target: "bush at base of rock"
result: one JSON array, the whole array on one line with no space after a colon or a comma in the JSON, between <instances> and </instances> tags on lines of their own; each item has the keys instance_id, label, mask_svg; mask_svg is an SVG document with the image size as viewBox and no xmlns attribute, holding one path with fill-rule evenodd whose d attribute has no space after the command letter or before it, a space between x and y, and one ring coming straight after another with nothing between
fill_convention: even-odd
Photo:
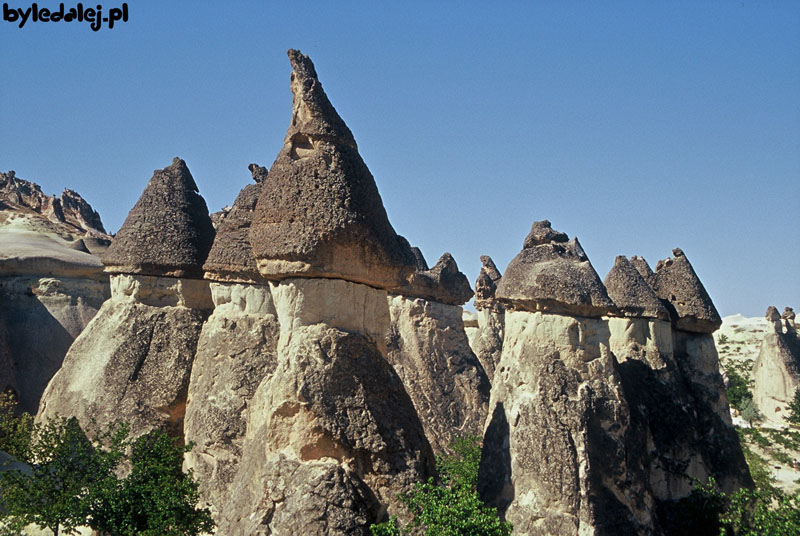
<instances>
[{"instance_id":1,"label":"bush at base of rock","mask_svg":"<svg viewBox=\"0 0 800 536\"><path fill-rule=\"evenodd\" d=\"M102 534L153 536L194 536L214 529L208 510L195 508L198 501L197 483L181 470L183 455L191 446L180 446L162 430L153 430L132 442L128 440L128 426L124 424L109 428L89 439L75 418L57 417L42 423L34 423L30 416L13 417L14 404L4 397L0 402L0 451L13 453L13 457L0 457L0 491L3 510L0 514L0 534L16 534L31 523L51 530L55 536L74 533L78 526L88 526ZM123 480L116 475L124 462L131 467L130 472ZM130 456L125 455L130 446Z\"/></svg>"},{"instance_id":2,"label":"bush at base of rock","mask_svg":"<svg viewBox=\"0 0 800 536\"><path fill-rule=\"evenodd\" d=\"M449 447L456 455L438 457L437 468L441 478L438 484L431 478L427 482L415 484L413 491L400 497L413 514L413 520L407 527L401 528L396 517L370 528L373 536L399 536L408 534L405 529L424 529L424 534L431 536L454 536L463 535L496 536L510 536L512 532L511 524L501 521L495 508L486 507L477 494L478 471L481 455L479 438L471 436L455 440Z\"/></svg>"}]
</instances>

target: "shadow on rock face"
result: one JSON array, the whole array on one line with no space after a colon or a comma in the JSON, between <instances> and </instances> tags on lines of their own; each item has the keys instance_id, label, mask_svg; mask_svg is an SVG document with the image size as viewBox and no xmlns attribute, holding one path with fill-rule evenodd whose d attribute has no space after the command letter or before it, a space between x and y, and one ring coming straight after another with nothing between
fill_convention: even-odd
<instances>
[{"instance_id":1,"label":"shadow on rock face","mask_svg":"<svg viewBox=\"0 0 800 536\"><path fill-rule=\"evenodd\" d=\"M489 505L496 507L501 519L514 496L514 490L511 481L511 457L509 447L509 426L502 401L496 405L492 415L490 423L485 433L478 479L478 489L481 499Z\"/></svg>"}]
</instances>

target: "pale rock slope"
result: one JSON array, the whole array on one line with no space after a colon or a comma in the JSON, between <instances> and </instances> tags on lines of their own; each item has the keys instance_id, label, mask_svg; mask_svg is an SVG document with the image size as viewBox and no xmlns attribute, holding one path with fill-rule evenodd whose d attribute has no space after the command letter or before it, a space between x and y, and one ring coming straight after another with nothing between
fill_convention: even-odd
<instances>
[{"instance_id":1,"label":"pale rock slope","mask_svg":"<svg viewBox=\"0 0 800 536\"><path fill-rule=\"evenodd\" d=\"M0 388L13 390L19 398L21 409L35 413L45 386L61 365L69 346L90 321L110 294L108 277L103 271L99 256L108 247L111 237L106 234L99 216L79 194L67 189L60 197L44 195L37 184L18 178L11 172L0 174L0 384Z\"/></svg>"},{"instance_id":2,"label":"pale rock slope","mask_svg":"<svg viewBox=\"0 0 800 536\"><path fill-rule=\"evenodd\" d=\"M758 356L753 367L754 387L753 395L754 401L767 423L779 426L787 424L786 419L789 415L788 406L793 400L796 392L800 387L800 340L797 333L794 311L788 306L782 315L771 305L766 312L767 327Z\"/></svg>"}]
</instances>

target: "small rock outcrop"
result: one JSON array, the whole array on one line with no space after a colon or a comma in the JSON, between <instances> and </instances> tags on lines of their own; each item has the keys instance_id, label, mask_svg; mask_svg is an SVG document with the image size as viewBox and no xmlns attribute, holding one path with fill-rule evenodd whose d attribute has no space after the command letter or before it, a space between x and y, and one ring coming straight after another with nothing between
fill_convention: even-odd
<instances>
[{"instance_id":1,"label":"small rock outcrop","mask_svg":"<svg viewBox=\"0 0 800 536\"><path fill-rule=\"evenodd\" d=\"M794 322L795 316L792 308L786 307L782 316L775 307L769 306L765 315L769 326L761 345L760 351L753 368L754 378L754 402L767 422L785 427L789 414L788 406L793 400L796 392L800 387L800 343Z\"/></svg>"},{"instance_id":2,"label":"small rock outcrop","mask_svg":"<svg viewBox=\"0 0 800 536\"><path fill-rule=\"evenodd\" d=\"M208 285L202 278L202 265L210 248L214 233L205 204L185 163L177 157L169 167L156 171L103 258L111 277L111 298L105 302L92 321L70 347L62 367L49 383L42 398L37 419L45 419L57 414L76 416L84 425L94 419L101 427L113 422L128 421L134 436L156 427L165 427L178 437L183 437L183 425L190 374L201 328L213 305Z\"/></svg>"},{"instance_id":3,"label":"small rock outcrop","mask_svg":"<svg viewBox=\"0 0 800 536\"><path fill-rule=\"evenodd\" d=\"M721 325L721 318L708 294L689 261L681 249L677 248L673 250L674 257L659 261L654 274L650 277L649 282L659 298L663 300L669 311L676 328L682 331L701 333L711 333L717 330Z\"/></svg>"},{"instance_id":4,"label":"small rock outcrop","mask_svg":"<svg viewBox=\"0 0 800 536\"><path fill-rule=\"evenodd\" d=\"M577 239L568 240L565 234L553 230L548 220L534 223L521 252L511 261L497 287L496 296L502 302L519 310L538 311L593 317L603 316L614 309L614 305Z\"/></svg>"},{"instance_id":5,"label":"small rock outcrop","mask_svg":"<svg viewBox=\"0 0 800 536\"><path fill-rule=\"evenodd\" d=\"M416 268L416 260L406 241L398 237L389 222L374 180L360 156L352 134L331 104L322 88L311 59L295 50L289 50L292 67L291 88L293 94L292 119L281 150L269 172L269 179L262 189L250 233L253 250L261 275L268 279L277 280L289 277L323 277L344 279L386 289L400 289Z\"/></svg>"},{"instance_id":6,"label":"small rock outcrop","mask_svg":"<svg viewBox=\"0 0 800 536\"><path fill-rule=\"evenodd\" d=\"M20 179L12 171L0 174L0 325L0 329L5 335L5 357L7 382L19 398L20 409L33 413L37 410L40 398L48 382L60 367L70 345L93 317L110 294L109 283L98 255L106 249L111 239L105 232L99 216L83 198L72 190L66 190L60 197L44 195L37 184Z\"/></svg>"},{"instance_id":7,"label":"small rock outcrop","mask_svg":"<svg viewBox=\"0 0 800 536\"><path fill-rule=\"evenodd\" d=\"M171 165L161 170L156 170L147 187L131 210L109 249L102 257L107 273L142 274L156 276L202 278L202 267L209 253L215 234L206 205L185 162L176 156Z\"/></svg>"}]
</instances>

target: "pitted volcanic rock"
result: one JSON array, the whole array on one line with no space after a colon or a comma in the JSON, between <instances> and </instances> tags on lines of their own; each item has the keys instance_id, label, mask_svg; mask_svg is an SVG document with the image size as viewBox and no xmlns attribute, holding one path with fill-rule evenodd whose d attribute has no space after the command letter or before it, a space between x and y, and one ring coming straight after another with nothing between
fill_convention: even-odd
<instances>
[{"instance_id":1,"label":"pitted volcanic rock","mask_svg":"<svg viewBox=\"0 0 800 536\"><path fill-rule=\"evenodd\" d=\"M618 308L622 315L630 317L655 318L668 320L670 315L653 290L638 271L625 256L617 256L614 265L604 280L604 284L610 297Z\"/></svg>"},{"instance_id":2,"label":"pitted volcanic rock","mask_svg":"<svg viewBox=\"0 0 800 536\"><path fill-rule=\"evenodd\" d=\"M185 162L176 157L170 166L156 171L139 199L130 212L102 260L107 272L179 277L202 278L202 266L211 248L215 233L206 205Z\"/></svg>"},{"instance_id":3,"label":"pitted volcanic rock","mask_svg":"<svg viewBox=\"0 0 800 536\"><path fill-rule=\"evenodd\" d=\"M496 295L499 300L516 309L534 311L543 311L589 317L600 317L616 309L600 279L576 238L566 242L566 234L551 230L549 221L534 222L521 252L511 261L497 288Z\"/></svg>"},{"instance_id":4,"label":"pitted volcanic rock","mask_svg":"<svg viewBox=\"0 0 800 536\"><path fill-rule=\"evenodd\" d=\"M295 49L288 52L292 66L291 87L293 95L292 119L281 150L269 172L269 177L262 189L250 232L250 240L260 273L266 278L276 280L297 276L337 278L388 289L400 289L417 266L416 260L407 241L398 236L390 224L374 179L359 154L353 135L327 98L310 59Z\"/></svg>"}]
</instances>

